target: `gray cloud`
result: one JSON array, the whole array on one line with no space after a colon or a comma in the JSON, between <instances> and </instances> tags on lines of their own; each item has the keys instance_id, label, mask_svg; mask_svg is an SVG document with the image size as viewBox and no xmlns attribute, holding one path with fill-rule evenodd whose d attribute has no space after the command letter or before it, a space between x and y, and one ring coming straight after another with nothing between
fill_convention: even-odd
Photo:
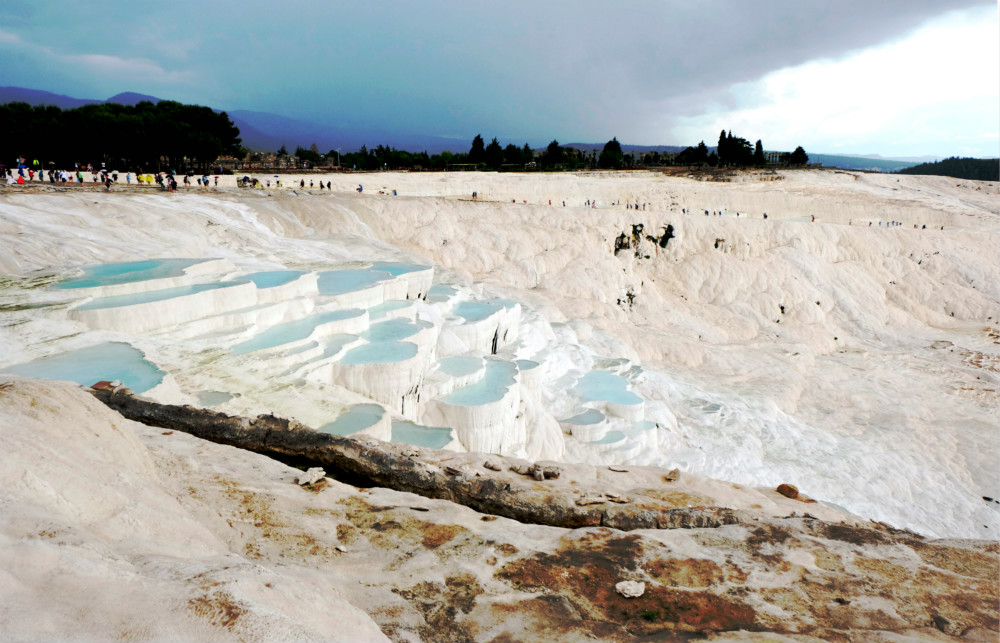
<instances>
[{"instance_id":1,"label":"gray cloud","mask_svg":"<svg viewBox=\"0 0 1000 643\"><path fill-rule=\"evenodd\" d=\"M0 53L18 64L3 71L6 83L102 98L126 89L223 107L277 112L308 119L464 137L476 132L519 139L599 140L627 130L638 134L645 125L670 123L671 118L699 113L707 103L728 101L727 89L734 83L756 79L770 71L824 57L834 57L895 38L942 12L988 4L980 0L899 0L820 2L781 0L753 3L735 0L600 2L561 0L541 3L520 0L500 3L247 3L239 9L228 3L159 3L134 9L104 1L83 4L15 3L2 30L20 37L23 47L0 40ZM185 79L173 84L165 77L123 78L81 64L67 71L64 57L97 54L120 60L153 61Z\"/></svg>"}]
</instances>

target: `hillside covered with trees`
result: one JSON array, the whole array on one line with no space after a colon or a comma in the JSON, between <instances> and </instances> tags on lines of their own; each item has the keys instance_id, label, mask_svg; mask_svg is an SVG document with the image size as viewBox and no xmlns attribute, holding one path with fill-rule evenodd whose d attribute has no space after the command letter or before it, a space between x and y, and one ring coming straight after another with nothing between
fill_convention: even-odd
<instances>
[{"instance_id":1,"label":"hillside covered with trees","mask_svg":"<svg viewBox=\"0 0 1000 643\"><path fill-rule=\"evenodd\" d=\"M995 181L1000 180L1000 158L986 159L951 157L934 163L926 163L899 170L900 174L946 176L955 178L986 181Z\"/></svg>"},{"instance_id":2,"label":"hillside covered with trees","mask_svg":"<svg viewBox=\"0 0 1000 643\"><path fill-rule=\"evenodd\" d=\"M244 155L238 129L224 112L215 112L209 107L186 105L171 101L152 102L144 101L133 106L112 103L94 104L64 110L54 106L33 106L17 102L0 105L0 159L26 158L30 162L37 159L44 167L73 167L74 163L106 164L107 169L157 171L165 168L206 170L222 154Z\"/></svg>"}]
</instances>

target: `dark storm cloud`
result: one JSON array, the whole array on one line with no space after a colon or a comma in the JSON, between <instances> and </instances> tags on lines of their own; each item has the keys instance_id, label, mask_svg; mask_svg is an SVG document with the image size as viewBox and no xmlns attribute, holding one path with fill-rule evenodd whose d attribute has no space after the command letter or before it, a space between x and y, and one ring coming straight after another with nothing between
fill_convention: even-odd
<instances>
[{"instance_id":1,"label":"dark storm cloud","mask_svg":"<svg viewBox=\"0 0 1000 643\"><path fill-rule=\"evenodd\" d=\"M598 140L622 131L639 132L655 120L660 131L672 118L699 113L709 102L726 102L731 84L756 79L768 72L823 57L835 57L893 39L944 12L988 3L972 0L898 0L822 2L782 0L754 3L729 0L606 3L562 0L554 2L238 3L160 3L139 7L112 2L12 4L0 29L0 53L5 60L0 83L101 98L127 90L225 107L277 112L308 119L464 137L479 132L523 139Z\"/></svg>"}]
</instances>

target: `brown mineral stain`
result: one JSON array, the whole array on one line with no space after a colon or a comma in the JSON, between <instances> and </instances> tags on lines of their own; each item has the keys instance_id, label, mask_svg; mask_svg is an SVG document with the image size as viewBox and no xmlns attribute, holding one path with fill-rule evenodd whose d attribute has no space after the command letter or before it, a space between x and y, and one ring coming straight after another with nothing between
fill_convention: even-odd
<instances>
[{"instance_id":1,"label":"brown mineral stain","mask_svg":"<svg viewBox=\"0 0 1000 643\"><path fill-rule=\"evenodd\" d=\"M994 552L993 554L963 549L921 543L921 546L913 547L924 563L942 569L965 576L987 580L996 580L1000 575L1000 558Z\"/></svg>"},{"instance_id":2,"label":"brown mineral stain","mask_svg":"<svg viewBox=\"0 0 1000 643\"><path fill-rule=\"evenodd\" d=\"M664 489L649 488L647 489L637 489L629 492L636 498L636 501L641 503L643 497L661 501L664 505L657 508L684 508L690 506L713 505L712 499L702 495Z\"/></svg>"},{"instance_id":3,"label":"brown mineral stain","mask_svg":"<svg viewBox=\"0 0 1000 643\"><path fill-rule=\"evenodd\" d=\"M651 561L644 566L653 581L658 584L667 586L691 588L706 588L723 583L726 579L726 574L722 568L710 560L686 558L688 559L660 559Z\"/></svg>"},{"instance_id":4,"label":"brown mineral stain","mask_svg":"<svg viewBox=\"0 0 1000 643\"><path fill-rule=\"evenodd\" d=\"M556 552L538 554L509 563L496 572L495 577L510 582L515 588L563 596L583 618L627 626L630 631L647 634L669 629L692 631L709 630L756 629L754 611L742 602L707 591L686 591L650 582L641 597L626 599L613 589L617 582L641 573L648 565L701 587L722 578L709 561L695 561L687 571L685 561L678 561L675 566L665 562L670 553L664 545L635 534L625 535L606 529L596 529L577 538L565 536Z\"/></svg>"},{"instance_id":5,"label":"brown mineral stain","mask_svg":"<svg viewBox=\"0 0 1000 643\"><path fill-rule=\"evenodd\" d=\"M212 625L232 629L237 620L247 612L236 603L234 597L223 591L206 594L188 601L188 607L199 617L209 619Z\"/></svg>"},{"instance_id":6,"label":"brown mineral stain","mask_svg":"<svg viewBox=\"0 0 1000 643\"><path fill-rule=\"evenodd\" d=\"M346 498L340 502L346 507L346 518L352 525L366 536L374 546L384 549L397 549L418 544L427 549L436 549L455 539L458 535L468 533L467 529L457 525L438 524L417 519L405 508L385 507L374 506L358 498Z\"/></svg>"},{"instance_id":7,"label":"brown mineral stain","mask_svg":"<svg viewBox=\"0 0 1000 643\"><path fill-rule=\"evenodd\" d=\"M462 643L473 640L474 636L475 623L466 620L462 617L473 609L477 597L483 593L483 588L475 577L467 573L461 573L446 577L444 583L425 581L408 588L394 589L393 591L414 606L423 617L425 624L418 627L422 640L437 641L448 643Z\"/></svg>"}]
</instances>

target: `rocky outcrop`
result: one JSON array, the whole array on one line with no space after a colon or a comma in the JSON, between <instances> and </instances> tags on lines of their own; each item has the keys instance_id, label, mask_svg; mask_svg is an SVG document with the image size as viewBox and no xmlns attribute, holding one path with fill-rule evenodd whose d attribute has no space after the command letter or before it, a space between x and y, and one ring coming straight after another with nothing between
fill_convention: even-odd
<instances>
[{"instance_id":1,"label":"rocky outcrop","mask_svg":"<svg viewBox=\"0 0 1000 643\"><path fill-rule=\"evenodd\" d=\"M687 529L621 531L600 526L569 530L516 522L385 488L358 488L327 479L300 489L303 474L275 460L126 420L66 382L0 381L0 422L6 447L0 455L0 502L6 509L0 525L0 570L11 582L0 583L0 600L11 617L0 620L4 640L61 640L87 633L91 639L499 641L739 641L968 643L998 640L998 542L929 539L881 525L819 520L810 515L778 516L715 508L690 494L699 477L685 472L682 481L668 482L660 469L657 489L634 489L645 467L588 468L562 463L559 478L536 479L509 469L521 461L384 444L379 448L460 481L495 475L497 480L552 491L523 500L543 503L582 494L596 502L584 508L640 506L653 496L674 497L672 515ZM173 415L197 418L205 413L149 406L110 382L100 395L165 422ZM223 418L228 431L307 432L303 427L271 417L253 418ZM596 483L629 480L628 503L620 505ZM804 506L769 489L756 493L786 509Z\"/></svg>"},{"instance_id":2,"label":"rocky outcrop","mask_svg":"<svg viewBox=\"0 0 1000 643\"><path fill-rule=\"evenodd\" d=\"M481 512L510 518L524 523L566 527L604 526L624 530L716 527L753 518L738 510L709 506L677 506L677 497L648 495L633 496L630 502L577 503L571 494L546 487L546 481L560 477L559 466L508 459L507 469L518 476L491 475L491 466L471 468L440 466L430 455L434 450L416 451L407 445L383 442L369 437L358 439L317 432L292 420L265 414L251 419L192 407L160 404L133 395L130 389L101 387L90 391L98 399L127 418L148 425L182 431L210 441L246 449L296 465L322 467L329 476L358 486L383 487L456 502ZM493 467L506 459L492 455L487 463Z\"/></svg>"}]
</instances>

